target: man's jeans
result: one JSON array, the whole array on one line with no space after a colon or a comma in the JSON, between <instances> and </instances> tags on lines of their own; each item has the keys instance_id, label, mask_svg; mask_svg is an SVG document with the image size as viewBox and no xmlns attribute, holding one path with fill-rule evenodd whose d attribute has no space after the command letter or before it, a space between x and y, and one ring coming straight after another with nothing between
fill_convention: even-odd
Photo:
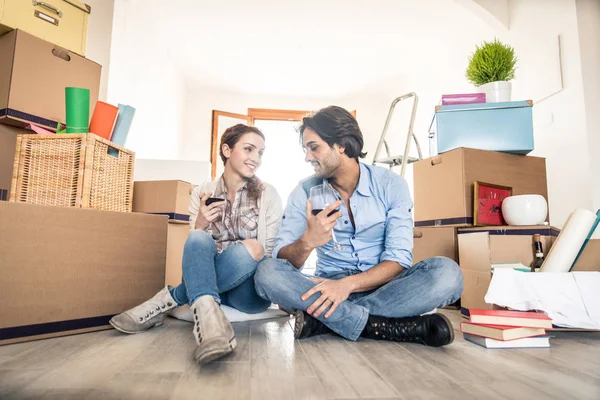
<instances>
[{"instance_id":1,"label":"man's jeans","mask_svg":"<svg viewBox=\"0 0 600 400\"><path fill-rule=\"evenodd\" d=\"M350 340L356 340L365 327L369 314L387 317L407 317L420 315L455 302L461 295L463 288L463 278L459 266L452 260L442 257L435 257L423 261L404 271L391 281L372 291L351 294L347 300L340 304L333 314L327 320L322 312L318 319L335 332ZM322 295L319 291L305 301L301 301L301 296L316 284L285 259L266 259L259 264L255 279L256 289L259 295L287 309L305 310ZM362 271L349 271L324 278L339 279Z\"/></svg>"},{"instance_id":2,"label":"man's jeans","mask_svg":"<svg viewBox=\"0 0 600 400\"><path fill-rule=\"evenodd\" d=\"M241 243L229 246L222 253L218 254L215 243L211 235L201 230L191 231L185 244L182 264L183 282L175 288L170 289L171 295L179 305L187 304L192 305L197 298L204 295L211 295L219 303L229 306L246 313L258 313L264 311L270 306L271 302L260 297L255 290L254 277L257 267L260 262L253 259L245 246Z\"/></svg>"}]
</instances>

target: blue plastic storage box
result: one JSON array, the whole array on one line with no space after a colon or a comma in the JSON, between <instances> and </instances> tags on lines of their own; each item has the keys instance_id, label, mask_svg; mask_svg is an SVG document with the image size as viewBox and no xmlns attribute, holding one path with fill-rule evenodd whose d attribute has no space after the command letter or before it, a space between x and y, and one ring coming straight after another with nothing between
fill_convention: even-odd
<instances>
[{"instance_id":1,"label":"blue plastic storage box","mask_svg":"<svg viewBox=\"0 0 600 400\"><path fill-rule=\"evenodd\" d=\"M435 115L436 127L434 138L437 144L432 147L439 154L461 147L521 154L527 154L534 149L532 110L532 101L517 101L513 102L505 102L441 106L437 106Z\"/></svg>"}]
</instances>

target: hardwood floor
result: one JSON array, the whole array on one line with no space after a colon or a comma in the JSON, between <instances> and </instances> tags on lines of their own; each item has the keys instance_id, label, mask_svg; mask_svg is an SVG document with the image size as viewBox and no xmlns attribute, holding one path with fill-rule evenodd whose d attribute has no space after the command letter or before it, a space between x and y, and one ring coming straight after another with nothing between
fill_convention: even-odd
<instances>
[{"instance_id":1,"label":"hardwood floor","mask_svg":"<svg viewBox=\"0 0 600 400\"><path fill-rule=\"evenodd\" d=\"M201 367L195 364L192 356L195 345L189 323L171 319L159 327L139 335L125 335L115 331L104 331L0 347L0 399L262 399L461 399L600 399L600 333L554 333L550 349L488 350L464 341L458 331L454 343L443 348L430 348L419 345L362 340L350 342L333 335L326 335L295 342L289 319L281 318L275 320L234 323L238 344L234 353L216 362ZM443 310L458 330L460 315L456 312Z\"/></svg>"}]
</instances>

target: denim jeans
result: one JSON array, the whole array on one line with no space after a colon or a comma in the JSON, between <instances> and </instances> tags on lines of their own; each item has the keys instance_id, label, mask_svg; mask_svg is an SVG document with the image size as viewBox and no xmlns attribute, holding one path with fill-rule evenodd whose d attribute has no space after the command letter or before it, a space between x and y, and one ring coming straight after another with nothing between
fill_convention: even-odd
<instances>
[{"instance_id":1,"label":"denim jeans","mask_svg":"<svg viewBox=\"0 0 600 400\"><path fill-rule=\"evenodd\" d=\"M170 289L171 295L179 305L187 304L192 305L197 298L204 295L211 295L219 303L229 306L246 313L258 313L264 311L270 306L271 302L258 296L255 290L254 277L257 267L260 262L252 258L245 245L239 243L228 247L218 255L215 243L211 235L201 230L191 231L185 244L182 263L183 282L175 288Z\"/></svg>"},{"instance_id":2,"label":"denim jeans","mask_svg":"<svg viewBox=\"0 0 600 400\"><path fill-rule=\"evenodd\" d=\"M341 304L329 318L324 318L325 312L317 318L335 332L350 340L356 340L362 332L367 322L369 314L387 317L407 317L420 315L455 302L461 295L463 287L463 278L459 266L452 260L442 257L435 257L423 261L402 272L391 281L376 289L366 292L351 294L349 298ZM256 290L260 296L287 309L305 310L322 294L318 292L305 301L301 301L301 296L316 284L286 260L278 259L266 259L259 264L255 278ZM329 279L340 279L362 271L350 271L325 277Z\"/></svg>"}]
</instances>

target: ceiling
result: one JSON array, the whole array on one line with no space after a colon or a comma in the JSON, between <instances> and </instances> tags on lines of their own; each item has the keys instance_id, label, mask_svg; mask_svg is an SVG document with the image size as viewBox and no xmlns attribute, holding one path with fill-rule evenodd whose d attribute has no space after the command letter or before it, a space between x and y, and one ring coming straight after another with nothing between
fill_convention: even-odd
<instances>
[{"instance_id":1,"label":"ceiling","mask_svg":"<svg viewBox=\"0 0 600 400\"><path fill-rule=\"evenodd\" d=\"M356 0L252 1L228 0L210 1L172 0L168 2L157 0L123 0L115 2L116 21L127 34L119 39L131 49L129 62L154 62L158 59L179 73L188 85L218 87L229 91L266 94L293 94L315 97L343 96L352 93L384 90L390 80L410 80L414 75L443 74L444 70L465 68L467 57L479 39L491 34L491 28L460 4L452 0Z\"/></svg>"}]
</instances>

